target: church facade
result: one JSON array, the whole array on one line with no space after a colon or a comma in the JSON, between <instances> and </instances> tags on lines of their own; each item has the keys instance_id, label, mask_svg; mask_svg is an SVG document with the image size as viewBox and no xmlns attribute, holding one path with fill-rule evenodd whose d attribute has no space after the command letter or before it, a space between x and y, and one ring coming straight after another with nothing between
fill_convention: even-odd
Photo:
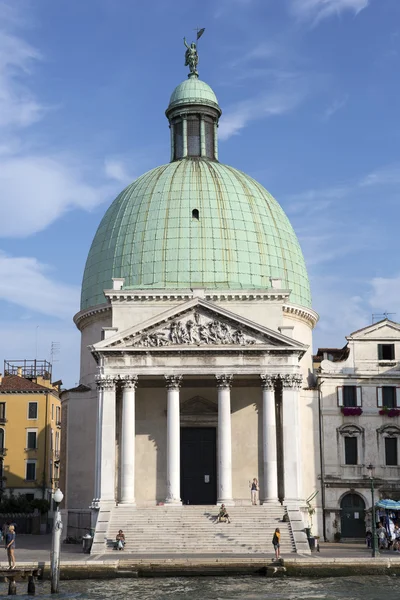
<instances>
[{"instance_id":1,"label":"church facade","mask_svg":"<svg viewBox=\"0 0 400 600\"><path fill-rule=\"evenodd\" d=\"M81 308L74 320L81 333L81 385L63 394L63 418L65 422L67 450L64 483L67 510L98 510L117 504L141 507L156 505L241 505L250 504L249 481L256 477L260 484L260 503L281 503L300 513L305 506L305 499L318 490L319 446L318 397L312 386L312 331L318 318L312 308L308 277L299 242L281 206L256 180L218 160L218 120L222 112L212 88L199 79L196 68L173 92L166 113L171 133L171 162L146 173L122 191L105 214L92 243L83 278Z\"/></svg>"}]
</instances>

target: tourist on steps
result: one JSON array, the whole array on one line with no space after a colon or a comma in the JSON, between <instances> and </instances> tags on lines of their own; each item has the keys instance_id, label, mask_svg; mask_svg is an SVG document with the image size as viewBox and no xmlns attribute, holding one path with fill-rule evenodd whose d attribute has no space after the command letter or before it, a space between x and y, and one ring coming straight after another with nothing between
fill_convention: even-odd
<instances>
[{"instance_id":1,"label":"tourist on steps","mask_svg":"<svg viewBox=\"0 0 400 600\"><path fill-rule=\"evenodd\" d=\"M16 537L14 525L10 525L7 532L6 537L6 546L9 565L10 570L15 568L15 553L14 555L15 547L15 541Z\"/></svg>"},{"instance_id":2,"label":"tourist on steps","mask_svg":"<svg viewBox=\"0 0 400 600\"><path fill-rule=\"evenodd\" d=\"M224 504L222 504L220 508L219 513L217 518L217 522L220 523L220 522L224 522L231 523L229 515Z\"/></svg>"},{"instance_id":3,"label":"tourist on steps","mask_svg":"<svg viewBox=\"0 0 400 600\"><path fill-rule=\"evenodd\" d=\"M280 557L280 529L276 528L273 536L272 543L274 548L275 554L275 558L277 561Z\"/></svg>"},{"instance_id":4,"label":"tourist on steps","mask_svg":"<svg viewBox=\"0 0 400 600\"><path fill-rule=\"evenodd\" d=\"M116 537L116 549L119 550L123 550L126 542L125 540L125 536L123 532L123 530L119 530L119 531Z\"/></svg>"},{"instance_id":5,"label":"tourist on steps","mask_svg":"<svg viewBox=\"0 0 400 600\"><path fill-rule=\"evenodd\" d=\"M254 478L252 482L249 482L249 485L251 489L251 499L252 505L257 505L257 494L259 490L259 487L257 478Z\"/></svg>"}]
</instances>

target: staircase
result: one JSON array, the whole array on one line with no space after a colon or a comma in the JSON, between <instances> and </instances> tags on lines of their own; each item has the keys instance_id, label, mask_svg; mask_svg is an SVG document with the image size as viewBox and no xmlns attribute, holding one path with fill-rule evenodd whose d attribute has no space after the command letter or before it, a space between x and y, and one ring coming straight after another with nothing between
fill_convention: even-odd
<instances>
[{"instance_id":1,"label":"staircase","mask_svg":"<svg viewBox=\"0 0 400 600\"><path fill-rule=\"evenodd\" d=\"M189 506L173 507L159 506L144 508L121 506L111 508L108 519L108 527L103 519L104 527L99 522L92 549L93 554L113 551L115 536L120 528L124 531L126 538L125 552L139 555L194 554L216 555L225 554L247 555L257 553L273 554L272 539L275 528L279 526L281 533L281 554L297 552L290 523L281 521L285 513L285 507L278 505L228 507L231 523L216 523L217 506Z\"/></svg>"}]
</instances>

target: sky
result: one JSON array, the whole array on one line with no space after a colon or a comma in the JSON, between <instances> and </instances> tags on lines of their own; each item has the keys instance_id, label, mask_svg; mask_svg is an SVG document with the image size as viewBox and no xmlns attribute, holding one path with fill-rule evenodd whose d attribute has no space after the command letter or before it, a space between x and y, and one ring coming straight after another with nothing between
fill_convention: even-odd
<instances>
[{"instance_id":1,"label":"sky","mask_svg":"<svg viewBox=\"0 0 400 600\"><path fill-rule=\"evenodd\" d=\"M169 161L169 129L164 113L173 88L186 78L183 38L194 39L196 26L207 28L199 43L199 74L216 92L223 113L220 124L220 160L255 177L277 198L292 222L303 250L311 282L313 306L321 317L314 333L314 346L344 346L346 334L370 324L373 316L391 312L391 319L400 321L399 206L400 172L400 0L155 0L147 2L127 0L0 0L0 372L3 359L50 359L53 342L54 379L61 378L67 388L79 382L79 333L71 319L79 309L80 284L89 247L106 208L124 187L145 171Z\"/></svg>"}]
</instances>

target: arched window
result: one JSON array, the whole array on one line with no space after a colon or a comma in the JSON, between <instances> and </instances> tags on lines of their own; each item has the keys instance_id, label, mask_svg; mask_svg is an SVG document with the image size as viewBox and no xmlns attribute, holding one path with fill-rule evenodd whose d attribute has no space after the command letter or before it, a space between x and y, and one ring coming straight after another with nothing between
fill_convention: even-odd
<instances>
[{"instance_id":1,"label":"arched window","mask_svg":"<svg viewBox=\"0 0 400 600\"><path fill-rule=\"evenodd\" d=\"M195 218L193 219L199 220L199 210L197 209L193 209L192 212L192 218Z\"/></svg>"},{"instance_id":2,"label":"arched window","mask_svg":"<svg viewBox=\"0 0 400 600\"><path fill-rule=\"evenodd\" d=\"M382 466L391 467L397 467L399 464L399 451L400 429L397 425L387 424L377 430L378 436L378 443L379 461Z\"/></svg>"},{"instance_id":3,"label":"arched window","mask_svg":"<svg viewBox=\"0 0 400 600\"><path fill-rule=\"evenodd\" d=\"M338 428L338 448L341 465L345 466L350 465L354 466L357 465L362 465L364 461L363 452L363 444L362 442L364 434L364 429L357 425L347 424Z\"/></svg>"}]
</instances>

